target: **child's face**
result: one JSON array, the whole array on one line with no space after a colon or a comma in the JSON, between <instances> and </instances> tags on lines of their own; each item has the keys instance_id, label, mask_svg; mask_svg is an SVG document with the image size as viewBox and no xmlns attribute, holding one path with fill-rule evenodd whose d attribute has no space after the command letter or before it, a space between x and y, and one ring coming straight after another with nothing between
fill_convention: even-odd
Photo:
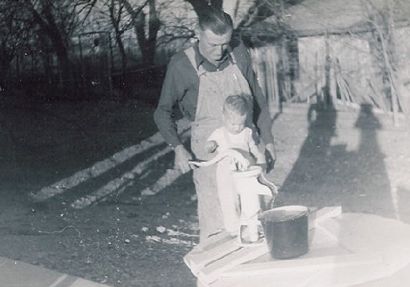
<instances>
[{"instance_id":1,"label":"child's face","mask_svg":"<svg viewBox=\"0 0 410 287\"><path fill-rule=\"evenodd\" d=\"M225 128L231 133L234 134L239 134L245 127L246 117L247 117L245 113L245 115L241 115L235 112L225 112L223 116Z\"/></svg>"}]
</instances>

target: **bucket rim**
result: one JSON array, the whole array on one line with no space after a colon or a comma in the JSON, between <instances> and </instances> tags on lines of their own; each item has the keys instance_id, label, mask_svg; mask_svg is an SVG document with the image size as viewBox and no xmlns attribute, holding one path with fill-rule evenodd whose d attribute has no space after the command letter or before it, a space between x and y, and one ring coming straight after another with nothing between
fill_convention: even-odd
<instances>
[{"instance_id":1,"label":"bucket rim","mask_svg":"<svg viewBox=\"0 0 410 287\"><path fill-rule=\"evenodd\" d=\"M272 214L276 212L285 211L293 211L300 212L294 216L290 217L286 217L282 219L278 219L272 222L284 222L295 219L295 218L299 218L308 214L309 210L310 209L306 206L300 205L285 205L287 206L283 206L270 209L263 212L259 215L259 220L264 221L264 217L268 215L268 214Z\"/></svg>"}]
</instances>

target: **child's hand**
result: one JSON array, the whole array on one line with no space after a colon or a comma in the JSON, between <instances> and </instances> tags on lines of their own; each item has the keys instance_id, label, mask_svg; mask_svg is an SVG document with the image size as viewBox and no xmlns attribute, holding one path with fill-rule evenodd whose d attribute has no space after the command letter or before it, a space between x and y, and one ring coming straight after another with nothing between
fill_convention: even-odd
<instances>
[{"instance_id":1,"label":"child's hand","mask_svg":"<svg viewBox=\"0 0 410 287\"><path fill-rule=\"evenodd\" d=\"M239 171L244 171L248 170L248 169L250 165L249 161L247 159L239 160L237 159L239 158L234 158L235 166L236 164L236 169Z\"/></svg>"},{"instance_id":2,"label":"child's hand","mask_svg":"<svg viewBox=\"0 0 410 287\"><path fill-rule=\"evenodd\" d=\"M249 153L248 153L234 149L231 149L230 152L231 159L233 162L236 168L236 170L240 171L244 171L248 169L251 164L251 159Z\"/></svg>"},{"instance_id":3,"label":"child's hand","mask_svg":"<svg viewBox=\"0 0 410 287\"><path fill-rule=\"evenodd\" d=\"M205 150L209 153L213 153L217 149L218 145L216 141L210 140L212 141L207 141L205 145Z\"/></svg>"}]
</instances>

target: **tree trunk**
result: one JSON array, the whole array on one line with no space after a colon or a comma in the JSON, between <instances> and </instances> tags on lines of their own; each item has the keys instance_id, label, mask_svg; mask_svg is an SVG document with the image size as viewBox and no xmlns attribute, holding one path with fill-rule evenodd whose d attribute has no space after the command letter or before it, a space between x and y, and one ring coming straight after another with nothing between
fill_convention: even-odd
<instances>
[{"instance_id":1,"label":"tree trunk","mask_svg":"<svg viewBox=\"0 0 410 287\"><path fill-rule=\"evenodd\" d=\"M0 61L0 91L4 89L5 89L6 86L8 82L8 73L10 66L11 63L14 57L14 54L12 53L8 53L7 51L3 51L1 54Z\"/></svg>"},{"instance_id":2,"label":"tree trunk","mask_svg":"<svg viewBox=\"0 0 410 287\"><path fill-rule=\"evenodd\" d=\"M118 46L121 57L121 67L122 75L124 78L126 71L127 63L128 61L124 45L122 39L123 32L120 30L120 26L119 22L121 21L122 13L123 4L119 3L120 6L117 11L118 15L116 15L115 10L115 5L116 1L112 0L111 0L110 7L109 6L110 18L114 29L115 35L115 39L116 43Z\"/></svg>"},{"instance_id":3,"label":"tree trunk","mask_svg":"<svg viewBox=\"0 0 410 287\"><path fill-rule=\"evenodd\" d=\"M160 27L160 22L157 15L155 4L155 0L147 0L144 5L143 5L136 10L135 11L127 0L123 0L124 6L130 15L131 15L132 21L142 56L142 61L144 65L148 66L154 64L155 55L156 51L156 46L157 34ZM146 20L146 16L142 10L147 3L149 8L148 23ZM148 24L148 35L146 35L146 24Z\"/></svg>"},{"instance_id":4,"label":"tree trunk","mask_svg":"<svg viewBox=\"0 0 410 287\"><path fill-rule=\"evenodd\" d=\"M118 27L114 26L115 34L115 40L118 46L121 57L121 70L124 77L126 71L128 60L125 49L122 39L122 35L120 32Z\"/></svg>"},{"instance_id":5,"label":"tree trunk","mask_svg":"<svg viewBox=\"0 0 410 287\"><path fill-rule=\"evenodd\" d=\"M44 32L48 37L56 54L59 67L60 67L60 83L61 87L70 92L73 78L71 72L71 67L69 58L68 53L68 47L63 35L61 33L58 28L51 12L49 11L50 7L46 7L45 12L45 19L41 16L35 8L29 4L30 10L36 23L40 26L40 32Z\"/></svg>"},{"instance_id":6,"label":"tree trunk","mask_svg":"<svg viewBox=\"0 0 410 287\"><path fill-rule=\"evenodd\" d=\"M154 64L155 56L156 53L157 35L160 28L160 21L159 21L155 5L155 0L151 0L149 1L149 5L148 36L147 40L145 43L146 56L148 61L148 64Z\"/></svg>"},{"instance_id":7,"label":"tree trunk","mask_svg":"<svg viewBox=\"0 0 410 287\"><path fill-rule=\"evenodd\" d=\"M123 74L124 75L125 75L128 62L128 61L124 45L123 44L122 40L120 35L116 35L116 37L117 45L118 45L121 56L121 70Z\"/></svg>"}]
</instances>

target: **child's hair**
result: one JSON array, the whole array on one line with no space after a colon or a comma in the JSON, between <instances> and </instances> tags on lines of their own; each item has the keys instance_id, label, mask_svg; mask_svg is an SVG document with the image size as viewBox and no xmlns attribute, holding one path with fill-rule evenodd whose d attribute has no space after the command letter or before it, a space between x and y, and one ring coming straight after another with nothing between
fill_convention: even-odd
<instances>
[{"instance_id":1,"label":"child's hair","mask_svg":"<svg viewBox=\"0 0 410 287\"><path fill-rule=\"evenodd\" d=\"M249 107L247 99L243 95L239 94L241 95L234 95L228 96L225 100L223 107L223 112L235 112L239 114L240 115L244 115L248 113L249 111Z\"/></svg>"}]
</instances>

